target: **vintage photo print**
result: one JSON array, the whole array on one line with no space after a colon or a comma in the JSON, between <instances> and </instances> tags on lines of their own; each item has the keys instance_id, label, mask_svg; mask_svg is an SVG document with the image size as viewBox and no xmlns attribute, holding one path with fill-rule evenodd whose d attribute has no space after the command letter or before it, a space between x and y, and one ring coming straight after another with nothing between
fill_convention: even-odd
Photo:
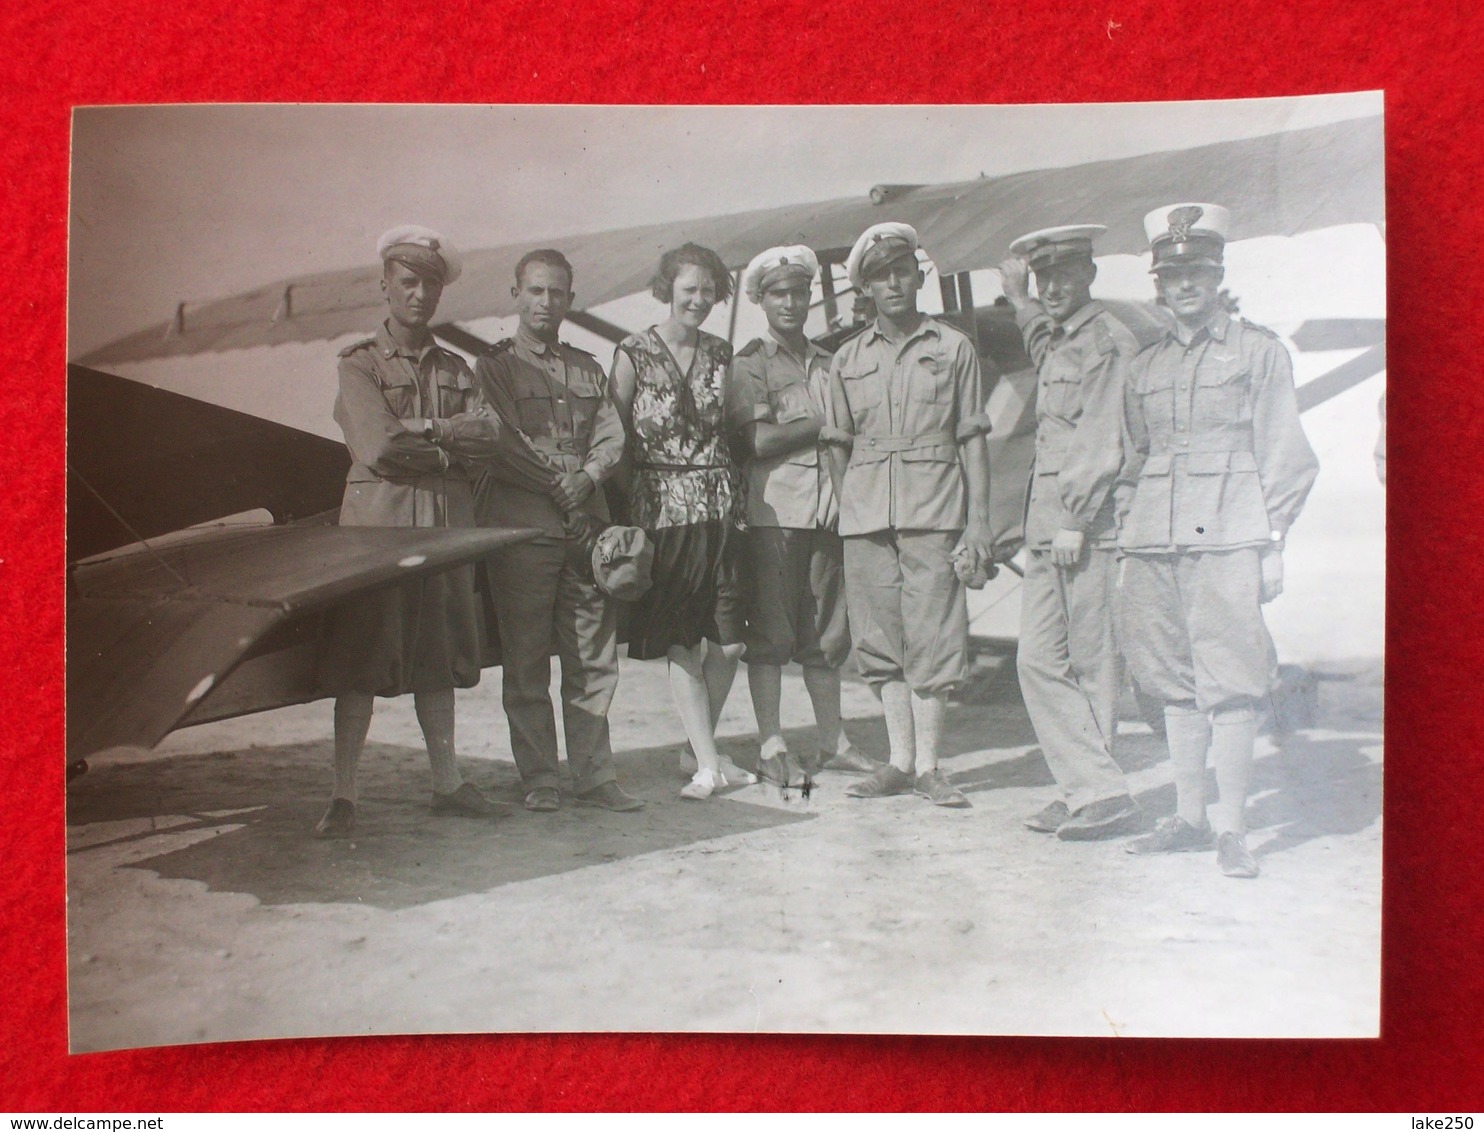
<instances>
[{"instance_id":1,"label":"vintage photo print","mask_svg":"<svg viewBox=\"0 0 1484 1132\"><path fill-rule=\"evenodd\" d=\"M1385 231L1380 94L1232 102L1031 106L147 106L78 108L73 116L68 343L67 865L70 1047L75 1051L304 1036L590 1030L1209 1037L1367 1037L1379 1034L1385 505Z\"/></svg>"}]
</instances>

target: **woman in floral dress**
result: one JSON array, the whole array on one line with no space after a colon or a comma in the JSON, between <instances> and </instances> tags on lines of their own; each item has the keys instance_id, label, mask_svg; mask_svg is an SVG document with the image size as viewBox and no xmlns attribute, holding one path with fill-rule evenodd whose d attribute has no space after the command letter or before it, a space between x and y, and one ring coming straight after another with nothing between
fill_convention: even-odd
<instances>
[{"instance_id":1,"label":"woman in floral dress","mask_svg":"<svg viewBox=\"0 0 1484 1132\"><path fill-rule=\"evenodd\" d=\"M681 796L699 801L746 774L719 756L714 741L715 724L729 693L742 647L743 611L736 569L736 529L742 515L740 471L728 444L724 415L724 389L732 354L729 343L699 329L716 304L731 297L732 279L723 261L712 250L690 243L664 253L651 292L671 307L668 319L620 342L615 355L611 387L627 428L631 521L645 530L655 547L652 589L633 606L628 655L640 659L667 657L673 696L699 767Z\"/></svg>"}]
</instances>

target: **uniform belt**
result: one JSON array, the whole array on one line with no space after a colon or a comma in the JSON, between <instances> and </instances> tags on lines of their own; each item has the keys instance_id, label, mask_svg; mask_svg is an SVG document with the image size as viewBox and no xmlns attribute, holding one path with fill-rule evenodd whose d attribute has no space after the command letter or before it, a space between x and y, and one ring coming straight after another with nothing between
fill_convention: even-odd
<instances>
[{"instance_id":1,"label":"uniform belt","mask_svg":"<svg viewBox=\"0 0 1484 1132\"><path fill-rule=\"evenodd\" d=\"M859 435L855 437L854 446L858 452L863 448L887 452L903 452L924 448L945 445L953 446L957 444L954 431L950 429L941 429L910 435L893 435L883 436Z\"/></svg>"},{"instance_id":2,"label":"uniform belt","mask_svg":"<svg viewBox=\"0 0 1484 1132\"><path fill-rule=\"evenodd\" d=\"M677 464L644 462L636 465L639 470L673 472L684 472L727 469L730 465L722 464L705 464L699 465Z\"/></svg>"}]
</instances>

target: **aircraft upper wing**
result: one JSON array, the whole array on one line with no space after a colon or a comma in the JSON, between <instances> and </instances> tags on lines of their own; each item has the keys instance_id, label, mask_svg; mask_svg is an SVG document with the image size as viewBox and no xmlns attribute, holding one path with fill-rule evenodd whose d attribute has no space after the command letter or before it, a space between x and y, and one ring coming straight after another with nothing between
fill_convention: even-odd
<instances>
[{"instance_id":1,"label":"aircraft upper wing","mask_svg":"<svg viewBox=\"0 0 1484 1132\"><path fill-rule=\"evenodd\" d=\"M67 548L70 561L227 516L263 507L279 522L296 521L340 506L350 459L345 444L254 416L72 364L67 370Z\"/></svg>"},{"instance_id":2,"label":"aircraft upper wing","mask_svg":"<svg viewBox=\"0 0 1484 1132\"><path fill-rule=\"evenodd\" d=\"M299 525L209 530L160 548L139 547L78 564L70 576L67 615L67 755L69 762L114 746L151 747L189 716L210 718L209 698L262 639L289 619L326 608L366 590L478 559L503 545L535 536L535 530L382 528Z\"/></svg>"},{"instance_id":3,"label":"aircraft upper wing","mask_svg":"<svg viewBox=\"0 0 1484 1132\"><path fill-rule=\"evenodd\" d=\"M1369 117L1312 128L1132 157L936 185L876 187L862 196L473 250L466 257L463 279L441 300L440 319L457 323L513 313L509 288L515 262L526 249L543 244L561 249L575 265L583 307L595 306L645 289L661 251L691 239L713 248L733 267L743 267L755 253L778 243L806 243L831 262L840 262L860 230L879 220L911 222L939 270L946 274L989 267L1003 257L1011 239L1033 229L1074 219L1108 224L1108 233L1098 241L1104 254L1146 251L1141 222L1147 212L1174 199L1236 201L1231 239L1283 235L1344 223L1383 223L1382 119ZM181 308L176 318L103 347L83 360L94 366L298 341L332 339L367 329L382 318L377 267L295 276L230 298Z\"/></svg>"}]
</instances>

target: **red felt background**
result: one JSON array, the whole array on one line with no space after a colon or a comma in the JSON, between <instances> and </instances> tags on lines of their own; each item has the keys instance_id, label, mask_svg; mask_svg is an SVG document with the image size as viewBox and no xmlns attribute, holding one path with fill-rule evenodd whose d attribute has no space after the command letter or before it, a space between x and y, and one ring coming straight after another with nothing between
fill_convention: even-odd
<instances>
[{"instance_id":1,"label":"red felt background","mask_svg":"<svg viewBox=\"0 0 1484 1132\"><path fill-rule=\"evenodd\" d=\"M0 909L0 1110L805 1107L1471 1109L1484 1107L1481 815L1484 799L1479 617L1484 402L1480 168L1484 22L1464 0L1383 4L1245 0L1197 6L1164 0L1063 0L1055 5L923 4L787 0L679 8L651 2L483 5L464 0L391 9L282 0L11 2L0 16L0 175L5 179L1 305L8 313L2 452L7 488L0 516L0 693L6 740L0 762ZM979 1039L600 1036L312 1040L71 1056L66 1053L62 758L63 382L69 109L82 103L202 101L1018 102L1220 98L1376 89L1387 91L1390 278L1390 524L1383 1037L1379 1042L1191 1042Z\"/></svg>"}]
</instances>

